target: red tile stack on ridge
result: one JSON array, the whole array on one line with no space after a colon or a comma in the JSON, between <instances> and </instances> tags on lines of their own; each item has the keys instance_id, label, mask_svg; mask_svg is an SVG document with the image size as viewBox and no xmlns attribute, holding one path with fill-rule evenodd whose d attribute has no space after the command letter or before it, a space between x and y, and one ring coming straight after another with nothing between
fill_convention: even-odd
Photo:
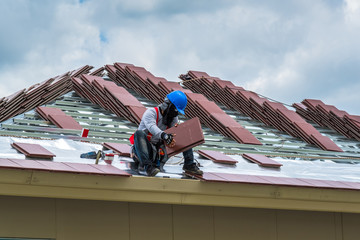
<instances>
[{"instance_id":1,"label":"red tile stack on ridge","mask_svg":"<svg viewBox=\"0 0 360 240\"><path fill-rule=\"evenodd\" d=\"M360 141L360 116L347 114L347 112L339 109L332 105L328 105L324 103L320 100L312 99L305 99L300 103L294 103L293 106L296 110L297 113L307 120L312 121L321 126L327 127L332 129L336 131L346 137Z\"/></svg>"},{"instance_id":2,"label":"red tile stack on ridge","mask_svg":"<svg viewBox=\"0 0 360 240\"><path fill-rule=\"evenodd\" d=\"M300 116L295 112L286 108L283 104L269 101L268 99L260 97L258 94L248 91L241 87L235 86L232 82L223 80L216 77L212 77L205 72L193 71L188 71L188 73L180 75L179 77L183 82L184 86L195 92L200 93L209 98L224 105L229 108L234 109L252 118L274 127L291 135L291 136L298 137L309 143L314 144L324 150L342 152L342 149L337 146L330 138L323 136Z\"/></svg>"},{"instance_id":3,"label":"red tile stack on ridge","mask_svg":"<svg viewBox=\"0 0 360 240\"><path fill-rule=\"evenodd\" d=\"M0 99L0 122L1 122L17 115L25 112L31 110L36 107L50 102L62 95L68 92L72 91L72 86L71 77L75 77L80 74L89 72L92 67L87 65L80 68L49 79L40 83L35 84L26 89L23 89L7 97Z\"/></svg>"},{"instance_id":4,"label":"red tile stack on ridge","mask_svg":"<svg viewBox=\"0 0 360 240\"><path fill-rule=\"evenodd\" d=\"M156 77L145 69L141 67L137 67L132 64L122 63L116 63L113 65L106 65L105 68L108 72L108 76L116 83L128 88L132 89L137 92L143 95L147 98L159 103L163 100L163 96L164 92L159 90L158 85L161 81L168 81L163 78Z\"/></svg>"},{"instance_id":5,"label":"red tile stack on ridge","mask_svg":"<svg viewBox=\"0 0 360 240\"><path fill-rule=\"evenodd\" d=\"M96 76L83 74L78 78L73 78L74 90L81 96L87 99L93 103L100 105L103 108L112 112L118 116L123 117L133 123L139 124L142 116L146 109L141 102L140 102L124 88L117 85L113 82L104 80L103 78Z\"/></svg>"},{"instance_id":6,"label":"red tile stack on ridge","mask_svg":"<svg viewBox=\"0 0 360 240\"><path fill-rule=\"evenodd\" d=\"M92 72L88 74L91 75L102 77L105 75L104 70L105 72L105 67L101 67L97 69L92 71Z\"/></svg>"},{"instance_id":7,"label":"red tile stack on ridge","mask_svg":"<svg viewBox=\"0 0 360 240\"><path fill-rule=\"evenodd\" d=\"M203 124L216 131L240 143L247 144L262 145L262 143L246 129L241 126L238 122L228 115L217 105L213 102L208 100L204 95L196 93L186 93L188 100L188 105L185 111L186 115L191 118L196 117L200 118Z\"/></svg>"},{"instance_id":8,"label":"red tile stack on ridge","mask_svg":"<svg viewBox=\"0 0 360 240\"><path fill-rule=\"evenodd\" d=\"M222 109L202 95L193 92L180 86L179 82L169 82L164 78L156 77L144 68L125 63L115 63L114 66L110 65L105 66L109 76L114 82L120 84L126 88L130 88L150 99L158 103L161 103L166 95L172 91L177 90L183 91L188 96L188 104L186 110L186 116L192 118L199 117L201 122L210 128L240 143L248 144L263 145L260 141L247 130L225 113Z\"/></svg>"}]
</instances>

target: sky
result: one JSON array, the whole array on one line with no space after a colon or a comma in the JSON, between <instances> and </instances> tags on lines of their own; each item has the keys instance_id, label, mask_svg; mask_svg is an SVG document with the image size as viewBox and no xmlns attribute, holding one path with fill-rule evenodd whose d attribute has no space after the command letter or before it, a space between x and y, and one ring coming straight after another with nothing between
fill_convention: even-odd
<instances>
[{"instance_id":1,"label":"sky","mask_svg":"<svg viewBox=\"0 0 360 240\"><path fill-rule=\"evenodd\" d=\"M190 70L204 71L212 76L231 81L236 85L287 104L297 103L307 98L320 99L324 102L352 114L360 115L359 103L360 99L360 1L356 0L225 0L45 0L0 0L0 32L0 97L7 96L19 90L55 76L88 64L96 68L117 62L124 62L144 67L156 76L163 77L170 81L179 81L178 76Z\"/></svg>"}]
</instances>

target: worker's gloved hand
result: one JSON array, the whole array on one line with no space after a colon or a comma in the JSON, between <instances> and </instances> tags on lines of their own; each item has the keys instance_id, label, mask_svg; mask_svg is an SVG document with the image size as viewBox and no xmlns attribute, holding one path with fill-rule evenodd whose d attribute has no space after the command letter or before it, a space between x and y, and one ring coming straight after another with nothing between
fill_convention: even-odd
<instances>
[{"instance_id":1,"label":"worker's gloved hand","mask_svg":"<svg viewBox=\"0 0 360 240\"><path fill-rule=\"evenodd\" d=\"M174 135L172 134L168 134L164 132L161 134L161 137L165 142L167 145L171 145L171 143L172 143L174 139Z\"/></svg>"}]
</instances>

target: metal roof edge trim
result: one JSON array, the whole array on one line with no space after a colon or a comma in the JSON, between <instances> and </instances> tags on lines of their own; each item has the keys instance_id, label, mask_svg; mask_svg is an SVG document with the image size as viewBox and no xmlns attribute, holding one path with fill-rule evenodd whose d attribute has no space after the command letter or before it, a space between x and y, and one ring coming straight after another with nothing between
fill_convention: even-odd
<instances>
[{"instance_id":1,"label":"metal roof edge trim","mask_svg":"<svg viewBox=\"0 0 360 240\"><path fill-rule=\"evenodd\" d=\"M360 213L360 191L317 188L296 187L250 184L234 184L210 182L204 182L196 180L172 179L141 177L122 178L117 177L67 173L54 173L43 171L8 169L0 169L0 195L56 198L79 199L112 201L139 202L169 204L238 207L317 211Z\"/></svg>"}]
</instances>

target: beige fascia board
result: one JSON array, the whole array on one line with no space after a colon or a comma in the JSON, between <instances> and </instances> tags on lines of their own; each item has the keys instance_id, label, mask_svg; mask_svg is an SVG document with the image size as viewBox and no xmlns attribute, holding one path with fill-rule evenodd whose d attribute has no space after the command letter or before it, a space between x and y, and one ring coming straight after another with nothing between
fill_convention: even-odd
<instances>
[{"instance_id":1,"label":"beige fascia board","mask_svg":"<svg viewBox=\"0 0 360 240\"><path fill-rule=\"evenodd\" d=\"M360 213L360 191L350 190L296 187L250 184L232 183L204 182L196 180L141 177L136 176L130 177L124 177L80 174L10 169L0 169L0 195L58 198L115 201L191 205L237 207L279 209L319 211Z\"/></svg>"}]
</instances>

